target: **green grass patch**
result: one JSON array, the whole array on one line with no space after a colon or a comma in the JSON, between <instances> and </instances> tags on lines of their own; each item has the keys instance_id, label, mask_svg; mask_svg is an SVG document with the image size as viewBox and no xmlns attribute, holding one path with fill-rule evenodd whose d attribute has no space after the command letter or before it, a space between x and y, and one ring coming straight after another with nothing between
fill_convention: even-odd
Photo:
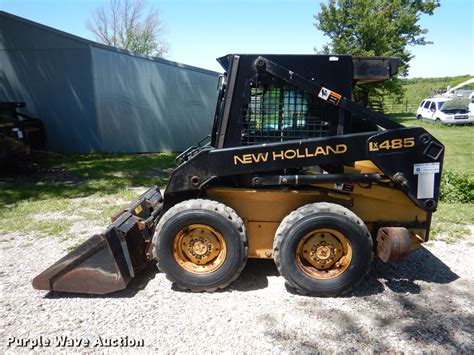
<instances>
[{"instance_id":1,"label":"green grass patch","mask_svg":"<svg viewBox=\"0 0 474 355\"><path fill-rule=\"evenodd\" d=\"M470 230L469 226L450 223L442 223L434 222L431 227L431 240L438 240L443 241L449 244L453 244L466 237L470 235Z\"/></svg>"},{"instance_id":2,"label":"green grass patch","mask_svg":"<svg viewBox=\"0 0 474 355\"><path fill-rule=\"evenodd\" d=\"M134 189L157 185L163 188L174 166L175 155L170 153L162 154L145 154L135 155L113 154L92 154L52 155L39 160L39 170L27 175L0 175L0 234L17 231L24 232L34 232L40 235L66 235L74 221L66 217L73 216L106 224L110 221L110 216L123 207L125 201L130 202L136 199L138 192Z\"/></svg>"},{"instance_id":3,"label":"green grass patch","mask_svg":"<svg viewBox=\"0 0 474 355\"><path fill-rule=\"evenodd\" d=\"M471 224L474 224L474 203L448 203L440 202L436 211L433 216L434 222L439 223Z\"/></svg>"},{"instance_id":4,"label":"green grass patch","mask_svg":"<svg viewBox=\"0 0 474 355\"><path fill-rule=\"evenodd\" d=\"M38 233L42 235L50 235L52 236L63 235L68 232L73 223L71 221L62 219L55 219L51 220L47 220L37 221L36 223L32 223L28 228L32 228Z\"/></svg>"},{"instance_id":5,"label":"green grass patch","mask_svg":"<svg viewBox=\"0 0 474 355\"><path fill-rule=\"evenodd\" d=\"M474 224L474 203L450 203L440 202L436 213L434 213L430 234L431 235L430 240L440 240L450 244L454 243L470 235L471 231L468 225Z\"/></svg>"},{"instance_id":6,"label":"green grass patch","mask_svg":"<svg viewBox=\"0 0 474 355\"><path fill-rule=\"evenodd\" d=\"M42 200L54 198L65 198L86 197L94 194L106 196L125 192L127 188L155 185L164 186L174 165L175 155L170 153L150 154L132 155L116 154L112 155L100 154L78 154L63 156L54 155L39 162L43 171L27 176L17 176L13 179L0 179L0 208L10 204L14 204L24 200Z\"/></svg>"}]
</instances>

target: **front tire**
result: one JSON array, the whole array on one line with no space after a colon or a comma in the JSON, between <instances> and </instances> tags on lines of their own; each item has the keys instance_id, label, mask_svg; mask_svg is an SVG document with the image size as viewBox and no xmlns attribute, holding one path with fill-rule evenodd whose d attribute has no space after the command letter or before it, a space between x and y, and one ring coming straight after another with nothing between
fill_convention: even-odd
<instances>
[{"instance_id":1,"label":"front tire","mask_svg":"<svg viewBox=\"0 0 474 355\"><path fill-rule=\"evenodd\" d=\"M365 225L360 218L351 211L339 205L328 203L312 203L304 206L294 211L284 218L277 230L274 242L274 258L278 269L289 285L301 293L319 296L335 296L349 292L358 285L369 271L373 258L373 241Z\"/></svg>"},{"instance_id":2,"label":"front tire","mask_svg":"<svg viewBox=\"0 0 474 355\"><path fill-rule=\"evenodd\" d=\"M205 291L210 292L226 287L239 276L246 263L248 255L248 245L244 223L234 210L227 206L212 200L195 199L182 202L169 209L159 221L153 239L154 248L153 253L157 263L158 269L165 273L168 279L182 289L198 292Z\"/></svg>"}]
</instances>

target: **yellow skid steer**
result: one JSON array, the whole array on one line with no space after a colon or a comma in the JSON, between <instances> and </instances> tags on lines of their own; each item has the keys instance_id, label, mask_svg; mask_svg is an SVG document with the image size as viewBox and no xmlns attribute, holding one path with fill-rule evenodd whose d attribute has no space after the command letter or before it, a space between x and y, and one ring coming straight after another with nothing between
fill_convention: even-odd
<instances>
[{"instance_id":1,"label":"yellow skid steer","mask_svg":"<svg viewBox=\"0 0 474 355\"><path fill-rule=\"evenodd\" d=\"M274 259L280 273L291 287L302 293L320 296L335 296L348 292L358 285L368 272L375 254L384 262L401 261L428 239L432 214L437 206L444 152L444 146L423 128L404 126L351 100L353 86L388 79L397 73L397 58L312 55L228 55L218 59L226 73L219 78L217 102L212 131L207 143L191 147L177 157L177 165L171 175L162 197L157 187L152 187L113 220L112 224L100 235L95 235L35 278L32 285L37 289L84 293L109 293L125 288L130 280L150 262L156 261L158 268L179 288L195 291L212 291L226 287L239 276L248 258Z\"/></svg>"}]
</instances>

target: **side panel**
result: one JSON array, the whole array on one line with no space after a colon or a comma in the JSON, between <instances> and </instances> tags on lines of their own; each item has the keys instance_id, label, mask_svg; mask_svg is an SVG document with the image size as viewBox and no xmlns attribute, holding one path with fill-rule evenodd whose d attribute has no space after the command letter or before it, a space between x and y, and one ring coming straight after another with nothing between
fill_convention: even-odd
<instances>
[{"instance_id":1,"label":"side panel","mask_svg":"<svg viewBox=\"0 0 474 355\"><path fill-rule=\"evenodd\" d=\"M325 184L320 186L326 189L315 190L285 190L281 189L267 190L260 190L229 188L211 188L206 191L206 197L219 201L233 208L244 221L246 225L249 244L249 257L258 258L271 258L273 251L273 239L276 231L282 219L292 211L306 204L317 202L330 202L342 205L356 213L368 226L375 237L378 227L396 225L407 226L412 232L412 246L414 250L425 237L423 229L427 220L427 213L416 206L400 191L388 188L377 186L368 189L355 186L351 195L332 190L334 184Z\"/></svg>"}]
</instances>

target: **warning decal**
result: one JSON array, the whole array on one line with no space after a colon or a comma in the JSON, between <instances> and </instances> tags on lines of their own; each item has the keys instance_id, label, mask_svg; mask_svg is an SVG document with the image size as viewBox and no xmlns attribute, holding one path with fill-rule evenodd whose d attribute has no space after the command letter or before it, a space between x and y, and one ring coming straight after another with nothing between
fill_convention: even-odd
<instances>
[{"instance_id":1,"label":"warning decal","mask_svg":"<svg viewBox=\"0 0 474 355\"><path fill-rule=\"evenodd\" d=\"M440 171L440 165L439 161L434 163L424 163L414 164L414 174L417 175L424 174L428 174L439 173Z\"/></svg>"},{"instance_id":2,"label":"warning decal","mask_svg":"<svg viewBox=\"0 0 474 355\"><path fill-rule=\"evenodd\" d=\"M342 96L341 95L326 88L322 87L318 95L318 97L334 105L337 105L339 102Z\"/></svg>"},{"instance_id":3,"label":"warning decal","mask_svg":"<svg viewBox=\"0 0 474 355\"><path fill-rule=\"evenodd\" d=\"M136 210L134 210L137 215L141 213L142 211L143 210L141 205L139 205L134 209Z\"/></svg>"},{"instance_id":4,"label":"warning decal","mask_svg":"<svg viewBox=\"0 0 474 355\"><path fill-rule=\"evenodd\" d=\"M335 189L338 190L350 192L353 192L354 188L354 186L349 184L340 183L336 183L334 186Z\"/></svg>"},{"instance_id":5,"label":"warning decal","mask_svg":"<svg viewBox=\"0 0 474 355\"><path fill-rule=\"evenodd\" d=\"M440 162L435 162L433 163L424 163L414 164L414 175L418 175L417 199L422 199L433 198L435 190L435 174L440 172Z\"/></svg>"}]
</instances>

